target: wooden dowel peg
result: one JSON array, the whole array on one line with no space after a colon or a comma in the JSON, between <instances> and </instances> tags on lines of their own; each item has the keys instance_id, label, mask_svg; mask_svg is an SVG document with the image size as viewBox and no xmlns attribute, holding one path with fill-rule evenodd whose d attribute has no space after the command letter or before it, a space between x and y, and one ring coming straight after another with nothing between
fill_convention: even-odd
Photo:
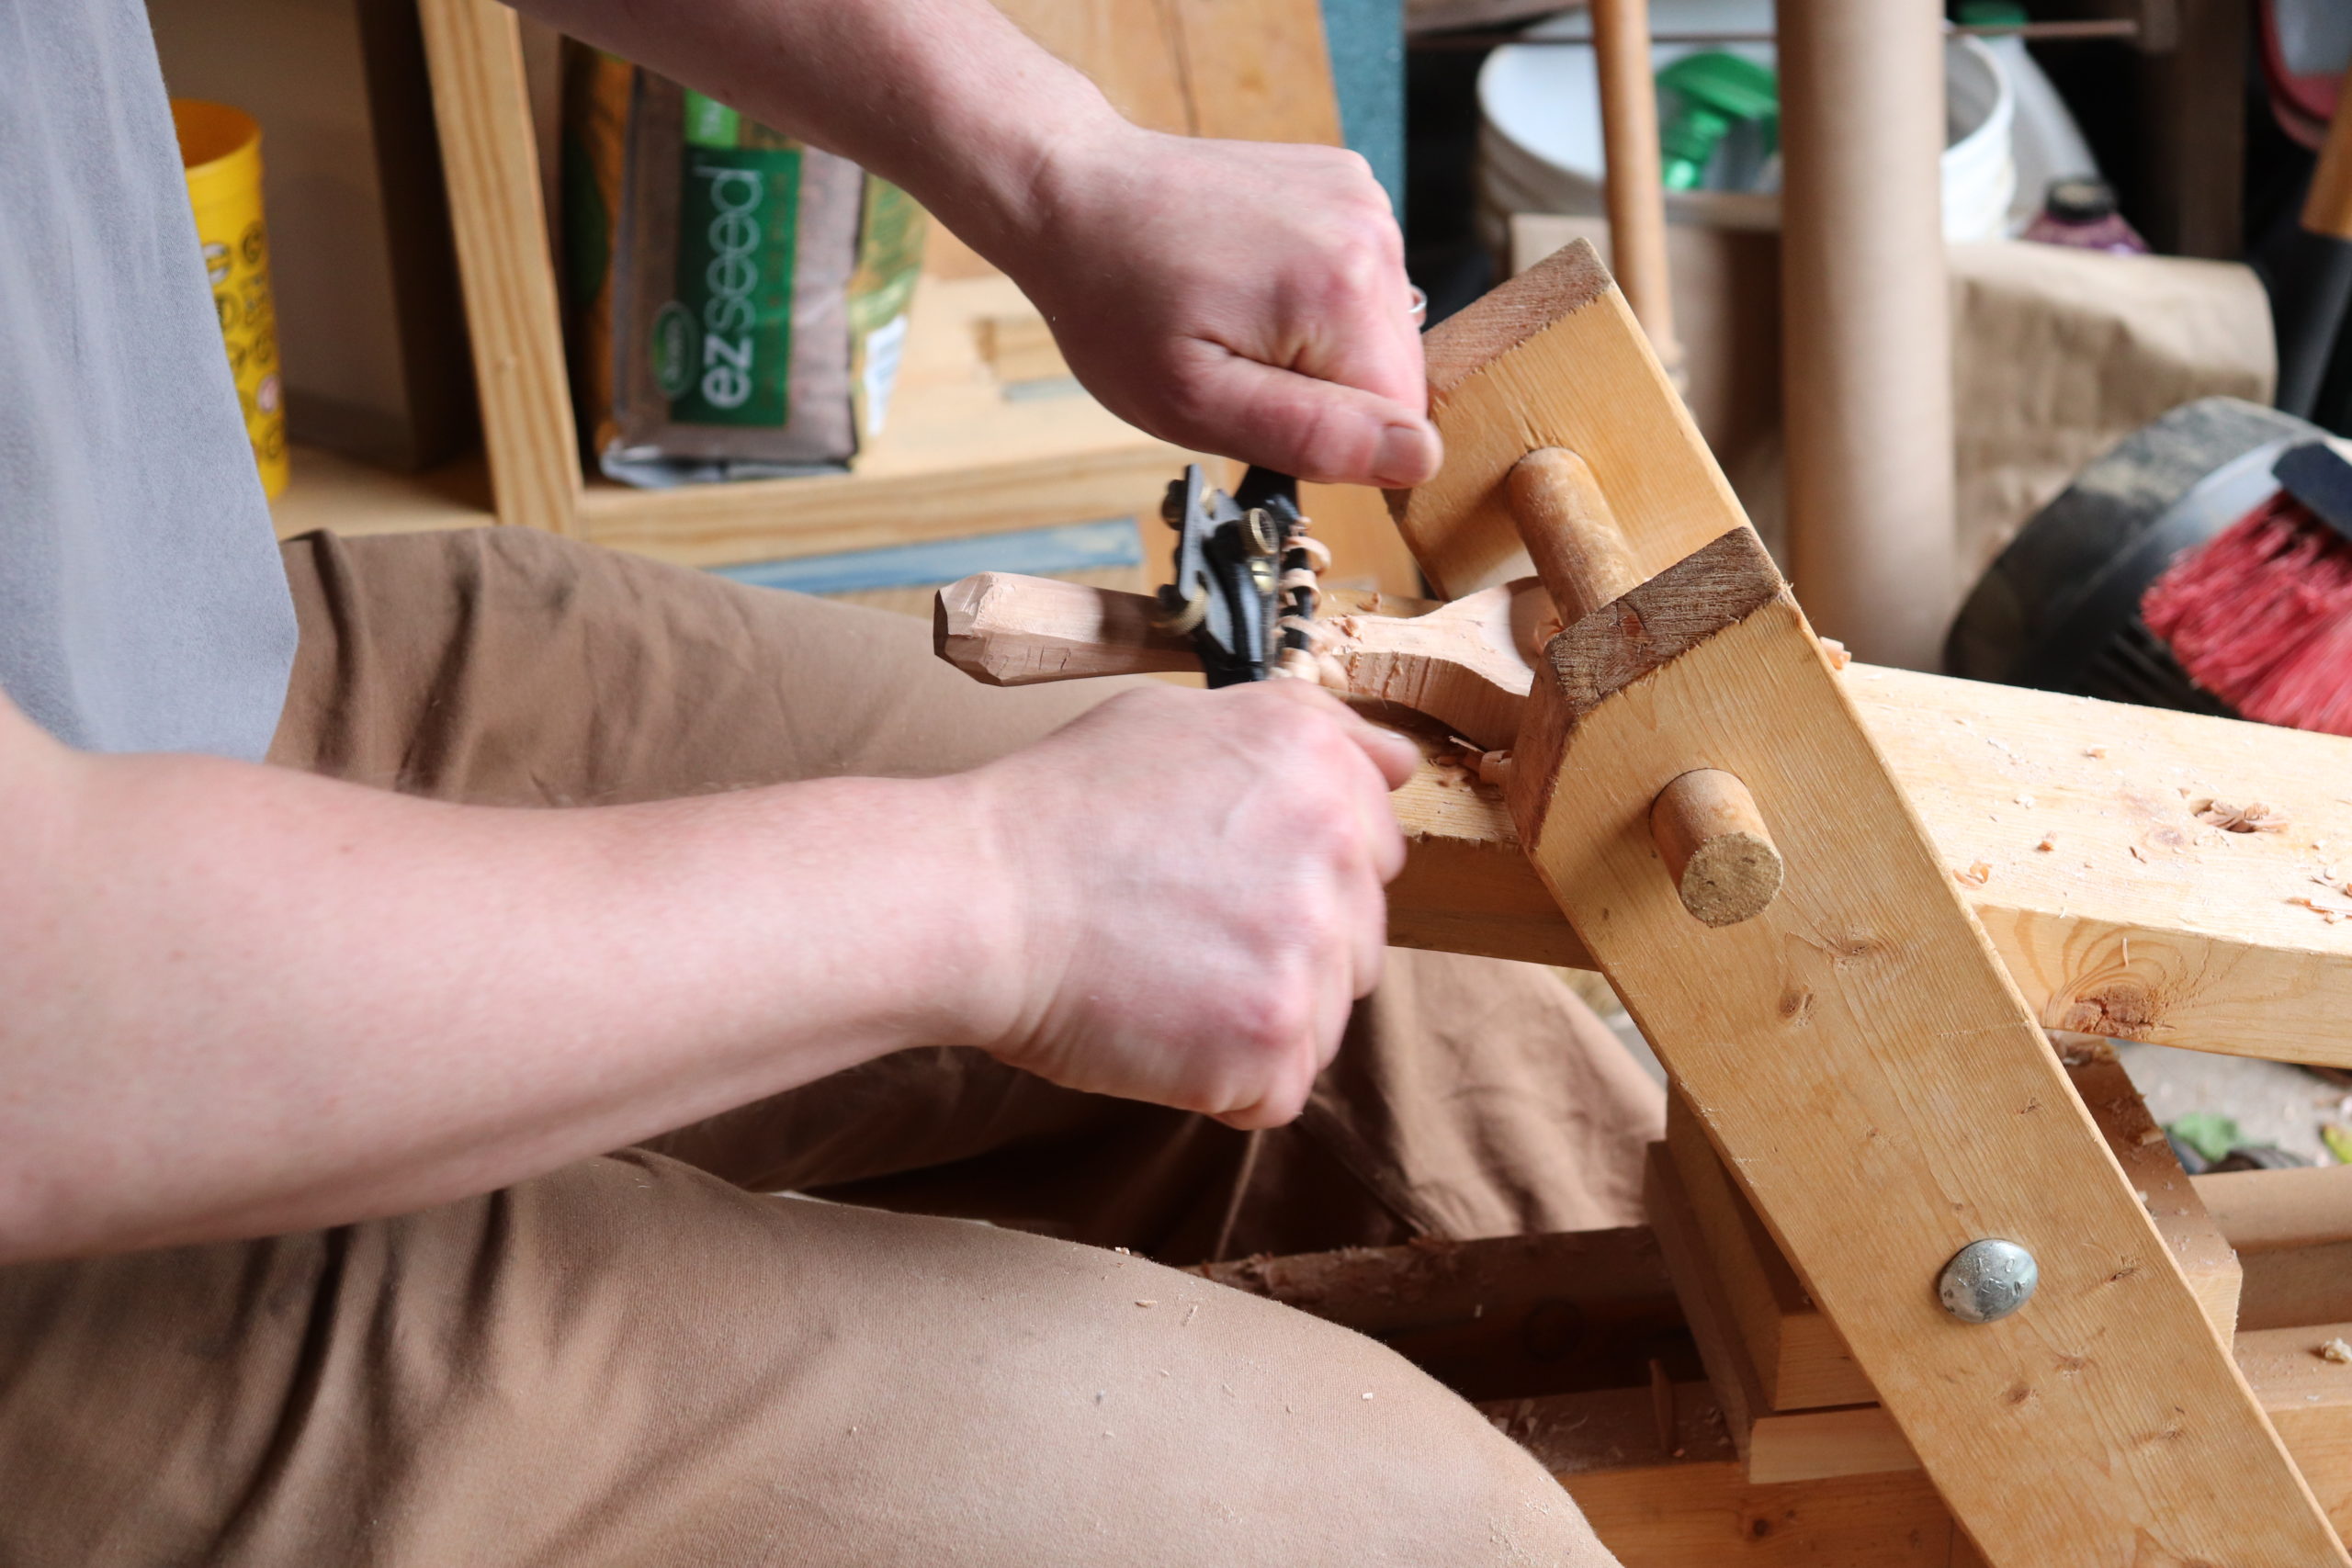
<instances>
[{"instance_id":1,"label":"wooden dowel peg","mask_svg":"<svg viewBox=\"0 0 2352 1568\"><path fill-rule=\"evenodd\" d=\"M1650 818L1654 841L1676 883L1682 904L1692 916L1710 927L1725 927L1749 919L1772 904L1784 880L1782 861L1751 795L1738 778L1721 770L1702 769L1681 774L1668 784L1653 803Z\"/></svg>"},{"instance_id":2,"label":"wooden dowel peg","mask_svg":"<svg viewBox=\"0 0 2352 1568\"><path fill-rule=\"evenodd\" d=\"M1645 581L1589 467L1573 452L1555 447L1536 450L1519 461L1509 475L1509 506L1540 578L1551 595L1564 625L1571 625Z\"/></svg>"}]
</instances>

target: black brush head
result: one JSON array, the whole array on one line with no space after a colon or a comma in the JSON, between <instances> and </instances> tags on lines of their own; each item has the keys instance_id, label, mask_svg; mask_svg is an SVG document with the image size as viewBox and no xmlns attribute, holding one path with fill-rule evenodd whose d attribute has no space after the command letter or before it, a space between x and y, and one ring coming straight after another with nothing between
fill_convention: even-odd
<instances>
[{"instance_id":1,"label":"black brush head","mask_svg":"<svg viewBox=\"0 0 2352 1568\"><path fill-rule=\"evenodd\" d=\"M2067 489L2022 526L1973 590L1952 626L1944 652L1947 671L1968 678L2188 711L2233 716L2229 708L2188 678L2165 646L2140 621L2139 604L2148 586L2185 552L2200 547L2278 491L2282 481L2272 471L2286 453L2325 438L2320 428L2287 414L2236 399L2212 398L2184 405L2130 435L2083 470ZM2346 516L2352 516L2352 470L2323 447L2340 476L2315 459L2299 459L2315 487L2342 480Z\"/></svg>"}]
</instances>

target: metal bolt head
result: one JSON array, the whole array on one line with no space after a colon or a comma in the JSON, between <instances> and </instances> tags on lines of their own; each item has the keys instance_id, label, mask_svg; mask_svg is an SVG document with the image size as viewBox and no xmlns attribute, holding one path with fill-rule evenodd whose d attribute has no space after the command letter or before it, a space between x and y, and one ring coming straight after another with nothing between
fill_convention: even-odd
<instances>
[{"instance_id":1,"label":"metal bolt head","mask_svg":"<svg viewBox=\"0 0 2352 1568\"><path fill-rule=\"evenodd\" d=\"M2038 1284L2038 1267L2032 1256L2022 1247L2006 1240L1987 1238L1975 1241L1960 1250L1944 1267L1938 1282L1938 1295L1943 1308L1964 1324L1985 1324L2006 1317L2025 1305Z\"/></svg>"}]
</instances>

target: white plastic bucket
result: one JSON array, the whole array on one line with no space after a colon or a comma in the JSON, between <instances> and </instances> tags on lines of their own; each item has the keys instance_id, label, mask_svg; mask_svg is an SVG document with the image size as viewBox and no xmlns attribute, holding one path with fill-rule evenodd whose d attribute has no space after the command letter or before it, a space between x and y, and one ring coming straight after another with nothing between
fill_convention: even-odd
<instances>
[{"instance_id":1,"label":"white plastic bucket","mask_svg":"<svg viewBox=\"0 0 2352 1568\"><path fill-rule=\"evenodd\" d=\"M1603 157L1596 60L1588 43L1502 46L1491 53L1479 73L1478 90L1482 114L1476 178L1481 237L1499 254L1507 249L1508 219L1514 212L1601 214ZM1948 145L1941 161L1945 237L1954 241L2000 238L2017 177L2011 150L2015 94L1989 51L1974 39L1959 38L1946 51ZM1737 228L1771 228L1779 225L1776 164L1763 191L1696 190L1666 192L1668 219ZM1772 0L1654 0L1650 17L1654 32L1770 33L1773 26ZM1665 44L1653 47L1655 68L1702 50L1719 49L1771 66L1776 59L1770 44ZM1544 36L1589 39L1589 14L1576 11L1537 28Z\"/></svg>"}]
</instances>

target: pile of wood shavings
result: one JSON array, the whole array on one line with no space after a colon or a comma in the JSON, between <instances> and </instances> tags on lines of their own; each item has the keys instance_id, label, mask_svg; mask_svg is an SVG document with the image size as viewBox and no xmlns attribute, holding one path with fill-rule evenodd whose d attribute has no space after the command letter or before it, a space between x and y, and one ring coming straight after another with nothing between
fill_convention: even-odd
<instances>
[{"instance_id":1,"label":"pile of wood shavings","mask_svg":"<svg viewBox=\"0 0 2352 1568\"><path fill-rule=\"evenodd\" d=\"M2341 902L2323 902L2307 896L2293 897L2287 901L2292 905L2309 909L2322 916L2332 925L2341 920L2352 920L2352 883L2338 879L2332 869L2324 869L2321 874L2311 877L2311 882L2324 889Z\"/></svg>"},{"instance_id":2,"label":"pile of wood shavings","mask_svg":"<svg viewBox=\"0 0 2352 1568\"><path fill-rule=\"evenodd\" d=\"M2260 803L2239 807L2219 799L2207 799L2193 809L2196 820L2234 833L2283 830L2290 822L2287 817Z\"/></svg>"}]
</instances>

